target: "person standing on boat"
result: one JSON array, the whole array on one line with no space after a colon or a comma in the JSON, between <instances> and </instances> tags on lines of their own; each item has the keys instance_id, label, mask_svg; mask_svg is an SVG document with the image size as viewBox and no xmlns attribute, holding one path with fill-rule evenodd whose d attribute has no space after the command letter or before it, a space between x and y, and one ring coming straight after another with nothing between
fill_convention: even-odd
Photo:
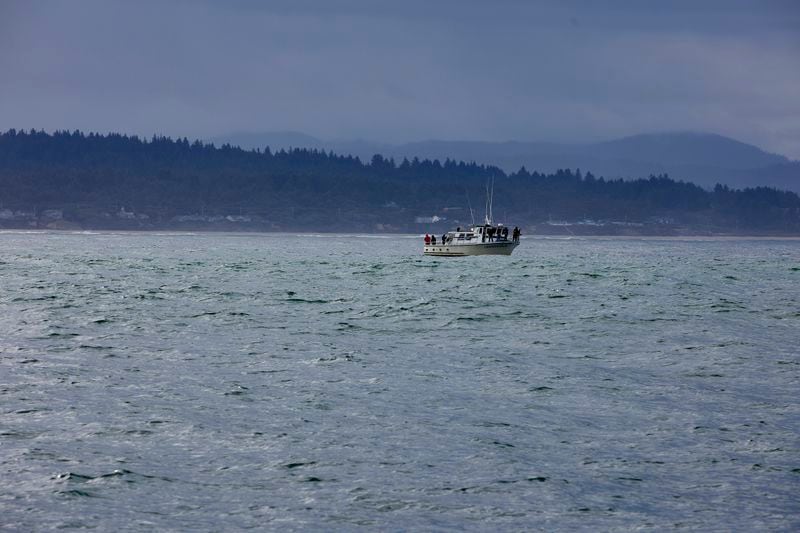
<instances>
[{"instance_id":1,"label":"person standing on boat","mask_svg":"<svg viewBox=\"0 0 800 533\"><path fill-rule=\"evenodd\" d=\"M431 239L430 235L426 233L425 237L424 238L425 245L430 245L431 243Z\"/></svg>"},{"instance_id":2,"label":"person standing on boat","mask_svg":"<svg viewBox=\"0 0 800 533\"><path fill-rule=\"evenodd\" d=\"M432 245L436 245L437 244L437 240L435 234L433 235L431 235L431 243Z\"/></svg>"},{"instance_id":3,"label":"person standing on boat","mask_svg":"<svg viewBox=\"0 0 800 533\"><path fill-rule=\"evenodd\" d=\"M503 227L502 232L502 236L504 240L507 240L508 234L508 229L507 227Z\"/></svg>"},{"instance_id":4,"label":"person standing on boat","mask_svg":"<svg viewBox=\"0 0 800 533\"><path fill-rule=\"evenodd\" d=\"M443 245L446 244L446 234L443 234L441 238L441 242Z\"/></svg>"}]
</instances>

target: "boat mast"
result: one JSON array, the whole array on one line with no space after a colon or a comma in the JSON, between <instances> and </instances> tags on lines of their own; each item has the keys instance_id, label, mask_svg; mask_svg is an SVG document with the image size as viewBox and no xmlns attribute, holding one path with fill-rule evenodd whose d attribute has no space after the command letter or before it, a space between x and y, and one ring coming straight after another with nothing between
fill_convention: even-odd
<instances>
[{"instance_id":1,"label":"boat mast","mask_svg":"<svg viewBox=\"0 0 800 533\"><path fill-rule=\"evenodd\" d=\"M494 184L495 178L493 174L492 179L491 190L491 194L489 206L489 214L491 223L493 223L493 204Z\"/></svg>"},{"instance_id":2,"label":"boat mast","mask_svg":"<svg viewBox=\"0 0 800 533\"><path fill-rule=\"evenodd\" d=\"M494 180L494 176L492 176L491 181L491 190L489 185L489 181L487 178L486 193L485 222L488 225L492 225L493 215L492 210L493 198Z\"/></svg>"}]
</instances>

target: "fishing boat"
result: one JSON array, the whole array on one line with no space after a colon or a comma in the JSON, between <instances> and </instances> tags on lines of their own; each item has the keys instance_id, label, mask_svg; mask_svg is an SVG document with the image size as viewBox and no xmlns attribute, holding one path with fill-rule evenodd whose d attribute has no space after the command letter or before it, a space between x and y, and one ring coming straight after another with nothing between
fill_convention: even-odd
<instances>
[{"instance_id":1,"label":"fishing boat","mask_svg":"<svg viewBox=\"0 0 800 533\"><path fill-rule=\"evenodd\" d=\"M494 224L492 220L493 184L490 191L487 185L487 194L486 211L484 223L477 225L473 223L468 230L463 230L459 227L454 231L446 232L438 242L435 236L425 235L424 255L451 257L483 255L510 255L519 244L520 230L515 227L509 236L509 228L501 224Z\"/></svg>"},{"instance_id":2,"label":"fishing boat","mask_svg":"<svg viewBox=\"0 0 800 533\"><path fill-rule=\"evenodd\" d=\"M488 223L473 226L467 230L458 229L445 234L443 241L425 243L424 248L424 255L452 257L480 255L510 255L519 244L519 239L509 238L508 228L501 224L495 225Z\"/></svg>"}]
</instances>

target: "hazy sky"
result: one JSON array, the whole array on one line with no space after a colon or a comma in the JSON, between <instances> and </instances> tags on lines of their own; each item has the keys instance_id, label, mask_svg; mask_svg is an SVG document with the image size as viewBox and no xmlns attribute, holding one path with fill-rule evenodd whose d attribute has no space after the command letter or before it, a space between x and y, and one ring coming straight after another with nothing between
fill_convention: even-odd
<instances>
[{"instance_id":1,"label":"hazy sky","mask_svg":"<svg viewBox=\"0 0 800 533\"><path fill-rule=\"evenodd\" d=\"M0 128L80 129L207 138L235 131L297 130L324 138L359 138L389 142L431 139L587 141L655 131L694 130L721 133L800 160L800 1L663 1L577 2L404 0L400 1L154 1L0 1Z\"/></svg>"}]
</instances>

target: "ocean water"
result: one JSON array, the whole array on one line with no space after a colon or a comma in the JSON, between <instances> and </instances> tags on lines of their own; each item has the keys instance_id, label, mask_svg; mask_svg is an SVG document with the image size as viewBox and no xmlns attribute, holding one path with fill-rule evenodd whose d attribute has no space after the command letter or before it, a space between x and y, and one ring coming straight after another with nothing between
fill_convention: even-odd
<instances>
[{"instance_id":1,"label":"ocean water","mask_svg":"<svg viewBox=\"0 0 800 533\"><path fill-rule=\"evenodd\" d=\"M12 530L75 528L221 531L249 528L284 530L610 530L680 528L710 530L798 530L800 522L800 240L526 239L511 257L431 258L421 256L421 239L401 237L196 234L84 234L7 232L0 236L0 525Z\"/></svg>"}]
</instances>

